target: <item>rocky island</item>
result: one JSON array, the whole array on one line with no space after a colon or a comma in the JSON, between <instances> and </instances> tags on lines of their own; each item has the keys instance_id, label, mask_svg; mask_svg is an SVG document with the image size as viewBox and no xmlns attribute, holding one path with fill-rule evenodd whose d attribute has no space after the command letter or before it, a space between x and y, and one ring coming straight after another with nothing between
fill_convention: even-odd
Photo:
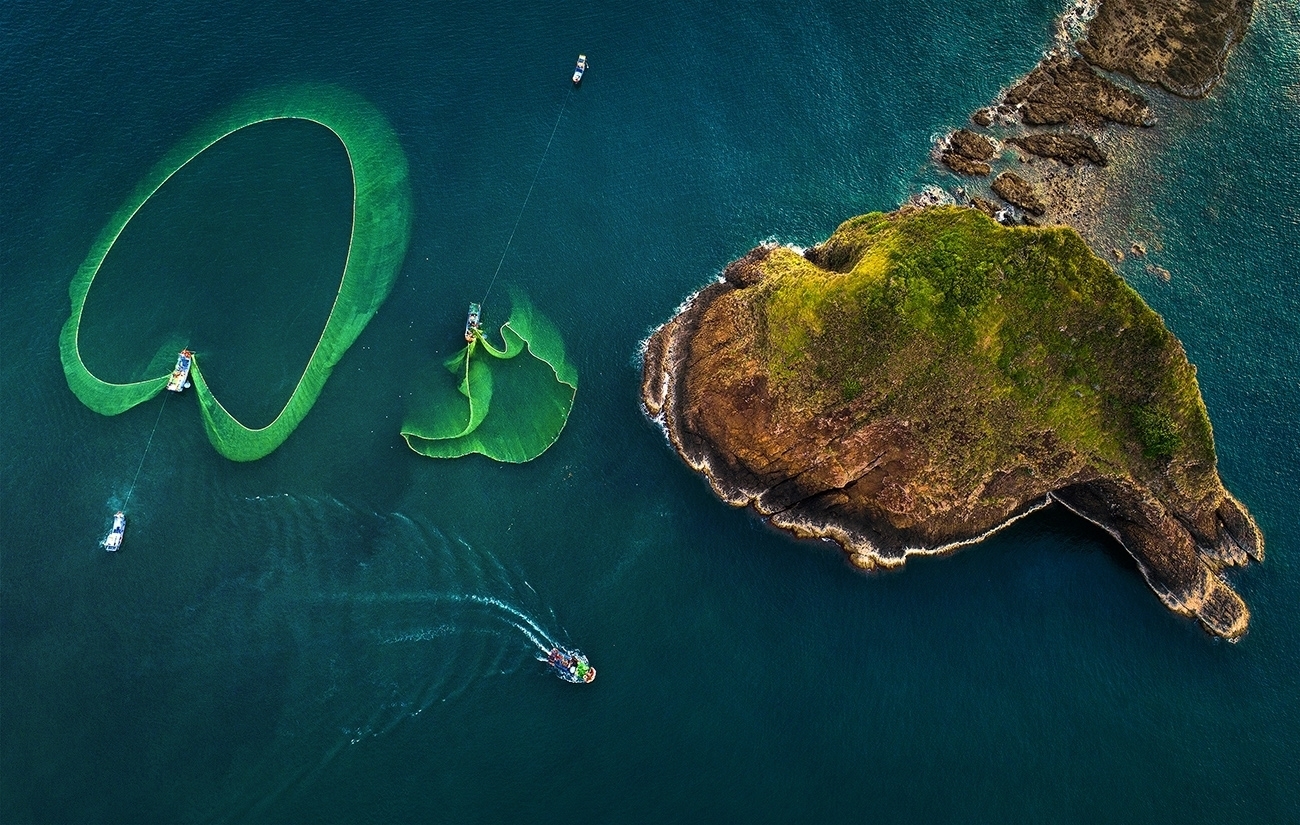
<instances>
[{"instance_id":1,"label":"rocky island","mask_svg":"<svg viewBox=\"0 0 1300 825\"><path fill-rule=\"evenodd\" d=\"M862 569L903 566L909 555L945 553L979 540L1032 511L1056 502L1106 530L1126 548L1162 602L1220 636L1236 640L1248 628L1249 608L1221 575L1224 568L1262 559L1263 540L1250 515L1219 481L1211 426L1184 349L1155 312L1070 228L1004 227L976 209L940 207L863 215L846 222L824 243L803 253L773 244L761 246L727 267L723 279L698 293L646 342L642 399L681 456L704 474L723 500L753 509L796 536L833 539Z\"/></svg>"}]
</instances>

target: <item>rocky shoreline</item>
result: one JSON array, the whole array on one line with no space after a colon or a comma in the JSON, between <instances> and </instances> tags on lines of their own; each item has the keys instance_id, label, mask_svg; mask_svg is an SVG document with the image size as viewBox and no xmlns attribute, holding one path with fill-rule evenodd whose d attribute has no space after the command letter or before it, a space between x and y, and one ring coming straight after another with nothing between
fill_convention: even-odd
<instances>
[{"instance_id":1,"label":"rocky shoreline","mask_svg":"<svg viewBox=\"0 0 1300 825\"><path fill-rule=\"evenodd\" d=\"M1000 219L1010 222L1070 224L1096 243L1105 190L1096 170L1111 161L1103 144L1130 144L1125 132L1138 133L1157 124L1145 93L1124 84L1129 81L1156 87L1188 100L1204 97L1222 77L1229 54L1249 26L1254 0L1099 0L1080 0L1058 20L1057 43L1028 75L1009 86L996 102L971 114L972 127L957 130L941 143L936 158L964 181L957 190L958 200L983 209L974 199L990 195L1008 204ZM974 158L951 148L958 135L968 144L974 136L1011 151ZM994 184L1008 170L1023 182L1012 186ZM987 185L979 179L993 177Z\"/></svg>"},{"instance_id":2,"label":"rocky shoreline","mask_svg":"<svg viewBox=\"0 0 1300 825\"><path fill-rule=\"evenodd\" d=\"M851 563L864 570L902 567L910 556L944 554L978 542L1014 522L1052 503L1049 497L1027 504L981 534L929 544L893 536L886 542L878 532L836 516L829 508L799 506L803 501L791 501L778 489L784 479L753 471L716 446L696 425L686 402L693 392L688 380L704 356L695 350L695 336L717 301L730 292L757 284L761 279L756 266L773 247L759 247L728 267L726 278L695 293L673 319L656 330L644 344L641 398L646 413L663 428L666 437L682 459L693 469L701 473L721 500L736 507L751 507L774 526L803 539L830 539L847 552ZM886 450L873 456L866 466L869 471L886 465L891 457Z\"/></svg>"}]
</instances>

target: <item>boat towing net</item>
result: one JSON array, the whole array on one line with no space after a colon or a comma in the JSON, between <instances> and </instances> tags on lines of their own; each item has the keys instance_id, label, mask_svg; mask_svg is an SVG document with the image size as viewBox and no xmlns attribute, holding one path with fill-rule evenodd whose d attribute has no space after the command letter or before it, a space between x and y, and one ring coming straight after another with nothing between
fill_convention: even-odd
<instances>
[{"instance_id":1,"label":"boat towing net","mask_svg":"<svg viewBox=\"0 0 1300 825\"><path fill-rule=\"evenodd\" d=\"M252 125L276 120L299 119L316 123L336 134L346 150L353 177L353 220L347 256L335 301L311 357L284 407L266 427L248 428L222 406L201 371L202 342L196 342L191 373L209 440L223 456L240 462L262 458L282 444L311 410L331 372L389 294L406 254L411 224L411 200L407 162L396 135L378 110L354 93L329 85L297 84L255 93L229 108L186 137L150 170L102 230L70 283L71 313L60 334L61 358L70 389L86 406L103 415L116 415L137 406L164 390L171 371L131 383L114 384L93 376L80 355L79 335L88 292L108 253L131 219L170 178L218 141ZM165 344L154 362L170 364L176 353L175 341Z\"/></svg>"},{"instance_id":2,"label":"boat towing net","mask_svg":"<svg viewBox=\"0 0 1300 825\"><path fill-rule=\"evenodd\" d=\"M503 463L522 463L537 458L557 440L571 413L577 388L577 370L566 360L563 342L557 330L520 292L512 291L510 318L500 328L502 344L497 348L478 330L467 345L441 365L446 369L433 368L418 376L401 432L409 447L421 455L436 458L457 458L476 453Z\"/></svg>"}]
</instances>

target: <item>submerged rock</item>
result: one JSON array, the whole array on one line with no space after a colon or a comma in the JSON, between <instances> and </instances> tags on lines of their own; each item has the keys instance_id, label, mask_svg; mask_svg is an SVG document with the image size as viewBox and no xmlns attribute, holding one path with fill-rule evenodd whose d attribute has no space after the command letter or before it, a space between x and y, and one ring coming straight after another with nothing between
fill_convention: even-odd
<instances>
[{"instance_id":1,"label":"submerged rock","mask_svg":"<svg viewBox=\"0 0 1300 825\"><path fill-rule=\"evenodd\" d=\"M1152 275L1167 283L1172 279L1172 273L1166 268L1151 264L1147 264L1144 269L1148 274Z\"/></svg>"},{"instance_id":2,"label":"submerged rock","mask_svg":"<svg viewBox=\"0 0 1300 825\"><path fill-rule=\"evenodd\" d=\"M1199 619L1210 632L1233 639L1246 631L1250 612L1220 571L1262 557L1264 540L1244 507L1225 490L1217 474L1213 435L1191 364L1161 320L1070 228L1003 228L974 208L907 208L889 215L874 213L848 221L825 243L800 256L786 247L762 246L729 267L727 278L702 290L647 342L641 395L648 412L662 423L675 449L729 503L751 507L795 536L833 538L860 568L900 567L909 555L943 553L979 540L1028 513L1056 502L1107 530L1132 554L1150 586L1170 609Z\"/></svg>"}]
</instances>

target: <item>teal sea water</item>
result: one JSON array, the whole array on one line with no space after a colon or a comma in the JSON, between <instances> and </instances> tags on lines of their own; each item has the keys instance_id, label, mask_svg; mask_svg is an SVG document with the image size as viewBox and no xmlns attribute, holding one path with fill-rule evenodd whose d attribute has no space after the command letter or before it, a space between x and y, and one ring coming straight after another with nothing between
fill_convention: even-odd
<instances>
[{"instance_id":1,"label":"teal sea water","mask_svg":"<svg viewBox=\"0 0 1300 825\"><path fill-rule=\"evenodd\" d=\"M572 4L549 7L514 1L292 6L238 1L222 4L8 4L0 9L0 528L0 820L15 821L572 821L1293 821L1300 817L1300 528L1300 16L1291 3L1263 0L1222 86L1197 105L1157 99L1161 122L1116 199L1116 236L1158 239L1152 261L1174 272L1167 285L1130 262L1121 270L1186 344L1216 429L1222 477L1266 533L1267 561L1231 577L1254 612L1250 633L1236 646L1216 641L1161 606L1122 551L1100 532L1063 513L1040 512L977 547L878 577L853 572L831 546L795 542L715 500L638 409L638 345L685 297L762 239L814 244L846 217L895 204L932 178L930 142L1038 60L1061 4L1036 0ZM294 81L335 83L366 97L390 120L410 161L415 216L409 255L392 295L337 368L307 420L272 456L244 465L222 459L207 442L192 393L101 418L68 391L57 352L69 281L104 223L148 169L192 128L245 93ZM128 228L89 296L85 343L92 368L125 381L174 335L201 347L214 389L252 423L275 414L328 313L346 250L351 187L338 141L312 125L277 123L244 131L188 166ZM558 327L581 379L568 429L543 457L522 466L417 457L401 440L410 369L456 351L466 304L485 290L562 106L556 137L501 272ZM588 688L560 683L533 657L552 641L583 647L600 673ZM156 420L156 435L131 496L126 544L115 556L96 547L127 494ZM565 102L574 57L590 56L588 80ZM506 320L503 290L484 307L488 325Z\"/></svg>"}]
</instances>

